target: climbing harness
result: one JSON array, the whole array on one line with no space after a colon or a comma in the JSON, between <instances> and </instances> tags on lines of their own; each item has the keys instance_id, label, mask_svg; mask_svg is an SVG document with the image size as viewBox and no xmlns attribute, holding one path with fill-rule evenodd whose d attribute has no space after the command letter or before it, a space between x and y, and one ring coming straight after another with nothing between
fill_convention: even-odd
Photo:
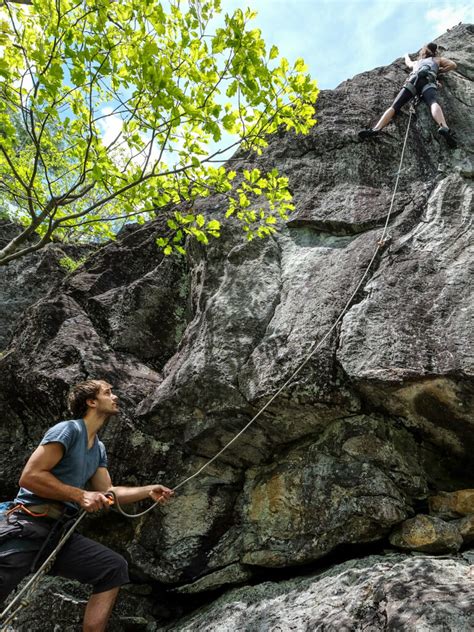
<instances>
[{"instance_id":1,"label":"climbing harness","mask_svg":"<svg viewBox=\"0 0 474 632\"><path fill-rule=\"evenodd\" d=\"M387 234L403 164L405 152L412 116L415 108L411 107L398 169L396 173L396 179L390 205L381 236L377 241L375 250L359 282L333 324L319 341L312 344L309 351L301 363L279 389L241 430L219 451L193 474L184 479L174 487L174 492L198 476L216 460L234 443L239 439L304 368L312 357L322 346L341 321L364 282L378 254L391 239ZM68 530L64 533L56 546L33 576L0 615L0 622L8 615L7 619L0 625L0 630L6 630L6 626L14 619L20 610L28 605L30 596L37 586L42 577L50 570L58 553L74 532L87 513L83 509ZM123 510L115 493L109 491L109 495L113 496L115 507L119 513L128 518L139 518L148 513L158 505L159 500L143 511L135 514L131 514Z\"/></svg>"},{"instance_id":2,"label":"climbing harness","mask_svg":"<svg viewBox=\"0 0 474 632\"><path fill-rule=\"evenodd\" d=\"M433 88L437 89L437 70L427 61L410 74L404 86L407 89L415 96L419 93L421 96L428 88ZM427 79L428 83L418 92L417 84L422 79ZM437 67L437 63L433 65Z\"/></svg>"}]
</instances>

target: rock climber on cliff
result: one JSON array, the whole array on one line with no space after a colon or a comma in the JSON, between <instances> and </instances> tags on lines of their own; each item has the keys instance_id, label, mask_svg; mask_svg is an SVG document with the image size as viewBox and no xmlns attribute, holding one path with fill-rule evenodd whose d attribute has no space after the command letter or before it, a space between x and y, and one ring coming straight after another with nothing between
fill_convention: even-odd
<instances>
[{"instance_id":1,"label":"rock climber on cliff","mask_svg":"<svg viewBox=\"0 0 474 632\"><path fill-rule=\"evenodd\" d=\"M53 549L57 542L50 542L53 533L60 532L60 525L76 514L79 508L91 513L109 507L110 502L105 494L110 492L122 503L130 503L150 497L155 501L166 501L174 492L160 484L137 487L113 487L107 467L107 458L104 446L96 434L108 418L118 413L118 399L107 382L100 380L91 380L75 385L68 394L69 408L74 416L73 420L60 422L48 430L26 464L20 478L20 489L6 520L0 526L0 604L22 579L43 561L46 542ZM120 587L129 581L126 561L118 554L102 545L74 532L58 554L51 572L55 575L77 580L92 585L93 590L85 610L83 630L89 632L101 632L105 629Z\"/></svg>"},{"instance_id":2,"label":"rock climber on cliff","mask_svg":"<svg viewBox=\"0 0 474 632\"><path fill-rule=\"evenodd\" d=\"M437 44L429 43L421 49L418 60L413 62L407 53L405 57L405 63L412 71L407 80L395 99L391 107L387 109L374 127L362 130L358 134L362 140L379 135L381 131L399 112L402 107L415 97L422 99L429 107L433 118L439 126L438 133L443 136L450 147L456 147L456 141L453 133L447 125L443 112L437 100L437 89L439 85L437 78L438 74L444 74L457 68L456 62L437 56Z\"/></svg>"}]
</instances>

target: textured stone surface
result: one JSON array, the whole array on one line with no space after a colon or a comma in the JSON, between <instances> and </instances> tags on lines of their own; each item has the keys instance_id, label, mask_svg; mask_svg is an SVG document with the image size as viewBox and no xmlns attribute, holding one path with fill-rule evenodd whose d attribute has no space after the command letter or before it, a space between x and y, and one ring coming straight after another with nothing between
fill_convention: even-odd
<instances>
[{"instance_id":1,"label":"textured stone surface","mask_svg":"<svg viewBox=\"0 0 474 632\"><path fill-rule=\"evenodd\" d=\"M65 396L71 384L84 378L102 376L115 386L122 403L120 420L112 420L103 432L118 477L125 477L132 483L162 468L156 464L166 458L168 446L133 423L131 418L137 405L150 391L152 385L162 381L159 370L177 344L178 332L186 321L185 301L180 306L178 297L182 296L183 264L163 260L154 243L157 227L144 233L139 230L126 231L120 240L92 255L79 270L65 279L47 296L29 309L11 345L0 360L2 380L0 391L0 409L5 423L0 424L0 453L7 457L0 471L0 488L6 499L14 493L25 456L33 449L44 431L56 419L67 418ZM154 273L159 280L155 294L150 287L139 306L130 301L135 288L149 282ZM125 305L132 305L129 320L123 319L118 334L116 316ZM135 338L142 340L142 353L130 353L136 342ZM155 310L152 314L147 308L154 300ZM126 432L127 445L119 438ZM106 299L111 293L115 293L113 302ZM120 332L121 344L115 341ZM178 299L171 301L170 292ZM156 328L161 334L152 334ZM156 319L156 312L163 320Z\"/></svg>"},{"instance_id":2,"label":"textured stone surface","mask_svg":"<svg viewBox=\"0 0 474 632\"><path fill-rule=\"evenodd\" d=\"M430 513L441 518L454 518L471 514L474 514L474 489L466 489L453 492L441 492L436 495L429 498L429 505Z\"/></svg>"},{"instance_id":3,"label":"textured stone surface","mask_svg":"<svg viewBox=\"0 0 474 632\"><path fill-rule=\"evenodd\" d=\"M466 632L474 627L474 616L472 596L474 588L474 556L471 552L462 556L437 558L428 556L395 554L368 557L336 565L332 568L314 575L277 582L267 582L230 591L212 603L179 621L164 625L156 621L165 615L169 600L140 586L125 588L121 592L108 629L112 632L262 632L290 631L351 632L393 630L426 630L432 632ZM79 628L88 592L72 581L45 579L28 610L23 610L13 627L12 632L76 632Z\"/></svg>"},{"instance_id":4,"label":"textured stone surface","mask_svg":"<svg viewBox=\"0 0 474 632\"><path fill-rule=\"evenodd\" d=\"M7 632L77 632L82 629L82 620L85 607L90 592L75 581L60 579L48 578L44 579L31 599L29 607L22 610ZM154 609L149 589L138 587L124 587L121 591L108 627L109 632L151 632L156 629L153 615Z\"/></svg>"},{"instance_id":5,"label":"textured stone surface","mask_svg":"<svg viewBox=\"0 0 474 632\"><path fill-rule=\"evenodd\" d=\"M238 541L243 561L247 564L275 567L307 562L317 559L341 544L373 541L381 538L395 524L412 514L410 499L423 496L426 492L424 476L415 457L416 448L406 430L389 427L380 419L359 416L348 420L332 423L317 442L304 444L281 457L276 465L254 468L247 472L238 529L231 530L224 539L220 548L226 549L226 539L232 540L226 551L234 551Z\"/></svg>"},{"instance_id":6,"label":"textured stone surface","mask_svg":"<svg viewBox=\"0 0 474 632\"><path fill-rule=\"evenodd\" d=\"M288 632L318 631L323 632L343 632L395 630L424 630L432 632L466 632L474 626L473 594L474 586L473 562L459 558L438 559L423 556L407 557L400 555L371 557L339 565L319 575L276 583L267 583L230 592L210 606L165 629L175 632Z\"/></svg>"},{"instance_id":7,"label":"textured stone surface","mask_svg":"<svg viewBox=\"0 0 474 632\"><path fill-rule=\"evenodd\" d=\"M394 532L390 535L390 543L398 548L430 553L448 553L457 552L460 548L463 542L463 538L457 526L452 522L446 522L436 517L420 514L404 522L396 528Z\"/></svg>"},{"instance_id":8,"label":"textured stone surface","mask_svg":"<svg viewBox=\"0 0 474 632\"><path fill-rule=\"evenodd\" d=\"M387 535L393 526L413 514L412 501L426 495L426 476L419 464L418 449L410 434L402 427L396 428L377 417L356 416L329 425L318 440L304 440L293 445L291 450L281 454L276 465L256 466L247 470L243 487L238 478L232 478L225 466L217 466L200 481L183 488L178 497L147 519L147 527L139 532L127 549L140 569L155 579L166 583L189 582L197 576L203 575L202 582L192 586L195 593L199 587L214 583L239 561L251 566L277 567L308 562L318 559L341 544L376 541ZM161 534L159 547L154 544L157 532Z\"/></svg>"},{"instance_id":9,"label":"textured stone surface","mask_svg":"<svg viewBox=\"0 0 474 632\"><path fill-rule=\"evenodd\" d=\"M64 397L71 383L91 376L109 379L122 401L121 414L102 431L115 484L180 483L220 450L281 387L279 394L256 422L202 475L181 488L173 501L134 523L112 517L90 522L90 533L128 556L134 577L157 588L196 594L243 581L256 581L267 568L309 563L344 545L384 540L393 527L413 515L419 500L441 489L450 491L471 487L474 434L472 255L472 151L465 140L472 136L472 27L460 26L441 38L445 55L457 60L459 72L448 75L441 96L448 118L463 142L455 152L447 150L422 104L410 132L405 163L389 227L392 244L378 254L357 295L350 299L372 257L387 214L407 120L403 113L380 139L360 144L355 131L383 110L407 75L400 62L362 74L319 97L318 124L306 138L277 134L261 157L238 155L235 167L278 168L289 176L296 205L295 215L275 238L248 244L230 227L206 249L190 243L186 259L163 258L154 243L163 228L163 220L127 229L115 243L100 248L82 267L51 288L51 292L25 311L8 348L0 359L0 488L3 499L12 498L23 462L48 426L65 416ZM330 328L349 300L348 312L300 372L282 387ZM199 209L220 215L222 205L218 198L198 202Z\"/></svg>"},{"instance_id":10,"label":"textured stone surface","mask_svg":"<svg viewBox=\"0 0 474 632\"><path fill-rule=\"evenodd\" d=\"M194 594L208 591L225 586L243 584L252 578L253 574L251 569L240 564L231 564L230 566L223 568L192 583L184 585L176 589L174 592L179 595Z\"/></svg>"},{"instance_id":11,"label":"textured stone surface","mask_svg":"<svg viewBox=\"0 0 474 632\"><path fill-rule=\"evenodd\" d=\"M473 514L453 522L460 533L463 539L464 543L469 544L474 542L474 514Z\"/></svg>"},{"instance_id":12,"label":"textured stone surface","mask_svg":"<svg viewBox=\"0 0 474 632\"><path fill-rule=\"evenodd\" d=\"M23 315L27 308L41 298L62 279L66 276L67 269L60 265L59 261L67 256L77 261L88 254L91 249L85 246L63 245L52 243L42 250L23 259L20 259L0 268L0 353L8 346L17 322L21 321ZM18 233L18 228L4 220L0 220L0 248Z\"/></svg>"}]
</instances>

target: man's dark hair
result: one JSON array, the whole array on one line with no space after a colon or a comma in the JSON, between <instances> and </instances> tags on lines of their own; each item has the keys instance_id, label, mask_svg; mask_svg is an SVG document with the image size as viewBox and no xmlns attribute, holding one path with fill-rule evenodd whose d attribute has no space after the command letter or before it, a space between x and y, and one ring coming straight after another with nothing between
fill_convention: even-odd
<instances>
[{"instance_id":1,"label":"man's dark hair","mask_svg":"<svg viewBox=\"0 0 474 632\"><path fill-rule=\"evenodd\" d=\"M87 400L92 399L96 399L102 385L111 386L105 380L88 380L77 384L72 387L68 395L68 405L69 409L75 418L82 418L86 414L88 407Z\"/></svg>"}]
</instances>

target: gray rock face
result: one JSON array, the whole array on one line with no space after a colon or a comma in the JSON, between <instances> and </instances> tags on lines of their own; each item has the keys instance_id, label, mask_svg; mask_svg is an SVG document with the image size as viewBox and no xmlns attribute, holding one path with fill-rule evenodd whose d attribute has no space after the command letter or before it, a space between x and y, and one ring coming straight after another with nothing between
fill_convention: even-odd
<instances>
[{"instance_id":1,"label":"gray rock face","mask_svg":"<svg viewBox=\"0 0 474 632\"><path fill-rule=\"evenodd\" d=\"M89 596L89 592L87 588L77 583L66 579L46 578L41 584L34 595L28 608L23 608L7 632L59 632L77 632L82 629L83 612ZM108 628L112 632L151 632L157 629L152 615L153 605L149 589L145 587L127 587L122 588L119 599L114 609ZM54 611L54 618L50 615Z\"/></svg>"},{"instance_id":2,"label":"gray rock face","mask_svg":"<svg viewBox=\"0 0 474 632\"><path fill-rule=\"evenodd\" d=\"M61 260L67 257L77 261L91 250L85 246L63 245L51 243L44 249L23 259L15 261L5 267L0 267L0 353L7 348L17 322L21 320L23 315L26 310L65 277L67 269L60 264ZM18 228L4 220L0 220L0 246L4 245L18 233Z\"/></svg>"},{"instance_id":3,"label":"gray rock face","mask_svg":"<svg viewBox=\"0 0 474 632\"><path fill-rule=\"evenodd\" d=\"M474 580L472 562L461 558L447 558L439 559L422 556L389 555L369 557L337 566L319 575L276 583L267 583L230 592L210 606L167 629L174 632L261 632L305 632L309 631L344 632L391 630L429 630L433 632L466 632L474 626L473 594Z\"/></svg>"},{"instance_id":4,"label":"gray rock face","mask_svg":"<svg viewBox=\"0 0 474 632\"><path fill-rule=\"evenodd\" d=\"M279 393L248 431L199 477L184 485L171 503L124 527L118 520L105 539L128 556L135 577L178 593L194 594L253 580L268 567L293 566L318 560L341 545L383 541L395 526L413 515L417 503L431 492L473 487L471 461L474 446L472 252L472 154L466 140L472 133L472 26L461 25L441 38L444 54L458 62L458 72L447 75L441 97L449 120L461 139L459 150L447 150L422 104L411 127L403 171L389 226L392 244L379 251L356 296L352 297L375 251L390 204L407 118L405 113L376 141L358 142L356 131L386 107L407 75L400 62L358 76L319 97L317 126L305 139L289 134L275 135L262 157L240 155L237 167L278 168L289 176L296 205L295 215L278 236L260 243L245 243L231 227L206 249L190 243L186 260L162 258L154 238L163 231L163 220L130 230L105 247L28 309L0 363L0 488L5 499L13 495L23 462L47 427L65 415L64 396L71 383L91 376L109 379L122 401L120 418L110 421L103 432L115 484L140 484L158 481L173 486L194 472L227 443L269 399ZM344 613L320 602L314 620L327 620L327 629L383 629L385 620L409 630L417 620L424 630L438 618L450 630L462 630L468 616L463 600L456 604L449 592L465 571L466 564L397 557L384 568L392 580L385 585L378 570L351 571L355 584L340 582L339 602L352 604ZM266 605L258 627L232 627L250 611L234 604L217 616L214 629L267 630L266 616L283 630L295 613L272 615ZM428 578L437 576L443 600L431 600ZM307 359L315 343L322 340L347 304L344 316L314 355ZM222 212L218 198L199 203L204 211ZM306 603L295 594L287 601L303 612ZM397 577L415 576L402 591ZM307 615L302 614L295 629L306 629ZM197 618L195 630L204 629L205 620ZM284 385L307 358L304 368Z\"/></svg>"},{"instance_id":5,"label":"gray rock face","mask_svg":"<svg viewBox=\"0 0 474 632\"><path fill-rule=\"evenodd\" d=\"M263 583L230 591L211 604L178 621L164 626L156 623L155 616L167 609L162 596L154 596L144 587L122 589L108 629L112 632L217 632L310 632L353 632L391 630L428 630L432 632L466 632L474 626L473 600L474 580L472 555L439 558L417 555L408 556L393 553L385 556L371 556L337 565L325 572L285 581ZM79 627L88 592L74 582L48 579L39 590L30 608L22 611L13 627L13 632L54 632L59 629L69 632L75 632ZM54 622L49 616L54 607Z\"/></svg>"},{"instance_id":6,"label":"gray rock face","mask_svg":"<svg viewBox=\"0 0 474 632\"><path fill-rule=\"evenodd\" d=\"M237 527L230 531L223 540L221 548L225 548L226 540L230 539L229 550L234 550L237 541L243 551L243 563L260 566L279 567L307 562L317 559L340 544L377 540L393 526L412 513L410 499L423 496L426 491L424 475L415 458L416 448L408 432L389 427L380 420L361 416L331 424L318 441L304 444L282 456L276 465L248 469Z\"/></svg>"}]
</instances>

